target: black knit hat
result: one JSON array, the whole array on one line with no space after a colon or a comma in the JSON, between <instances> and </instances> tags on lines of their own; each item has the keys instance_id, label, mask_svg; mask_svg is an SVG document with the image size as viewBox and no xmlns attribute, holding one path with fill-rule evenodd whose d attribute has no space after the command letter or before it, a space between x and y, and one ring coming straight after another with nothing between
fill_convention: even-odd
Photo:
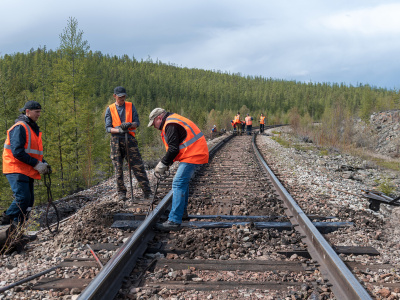
<instances>
[{"instance_id":1,"label":"black knit hat","mask_svg":"<svg viewBox=\"0 0 400 300\"><path fill-rule=\"evenodd\" d=\"M28 109L32 110L41 109L41 105L38 102L34 101L29 101L27 102L26 102L23 108L19 109L20 112L24 112L27 108Z\"/></svg>"}]
</instances>

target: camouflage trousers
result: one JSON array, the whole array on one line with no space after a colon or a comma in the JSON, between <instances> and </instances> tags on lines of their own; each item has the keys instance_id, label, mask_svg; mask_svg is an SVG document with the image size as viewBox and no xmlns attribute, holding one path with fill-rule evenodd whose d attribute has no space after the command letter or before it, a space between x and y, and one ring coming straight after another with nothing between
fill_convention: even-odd
<instances>
[{"instance_id":1,"label":"camouflage trousers","mask_svg":"<svg viewBox=\"0 0 400 300\"><path fill-rule=\"evenodd\" d=\"M237 134L240 135L241 135L242 131L242 124L241 123L237 123L236 125L237 129Z\"/></svg>"},{"instance_id":2,"label":"camouflage trousers","mask_svg":"<svg viewBox=\"0 0 400 300\"><path fill-rule=\"evenodd\" d=\"M138 147L136 139L130 135L128 135L128 142L129 158L127 158L125 137L111 136L111 157L114 167L116 177L117 189L118 194L126 194L127 189L124 183L123 168L123 161L125 158L129 162L131 169L141 188L145 194L151 194L151 190L149 182L144 166Z\"/></svg>"}]
</instances>

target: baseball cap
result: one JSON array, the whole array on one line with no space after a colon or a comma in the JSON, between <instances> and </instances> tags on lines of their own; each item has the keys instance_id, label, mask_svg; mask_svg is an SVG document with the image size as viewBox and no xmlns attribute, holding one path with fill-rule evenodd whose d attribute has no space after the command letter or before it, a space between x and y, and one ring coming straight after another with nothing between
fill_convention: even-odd
<instances>
[{"instance_id":1,"label":"baseball cap","mask_svg":"<svg viewBox=\"0 0 400 300\"><path fill-rule=\"evenodd\" d=\"M24 112L27 109L34 110L41 109L41 106L38 102L34 101L31 100L31 101L26 102L23 108L19 109L20 112Z\"/></svg>"},{"instance_id":2,"label":"baseball cap","mask_svg":"<svg viewBox=\"0 0 400 300\"><path fill-rule=\"evenodd\" d=\"M149 118L149 120L148 127L152 126L155 118L162 114L166 112L166 110L161 108L156 108L150 113Z\"/></svg>"},{"instance_id":3,"label":"baseball cap","mask_svg":"<svg viewBox=\"0 0 400 300\"><path fill-rule=\"evenodd\" d=\"M114 90L114 94L115 94L119 97L121 97L125 95L126 97L127 93L126 95L126 89L124 87L120 86L116 87Z\"/></svg>"}]
</instances>

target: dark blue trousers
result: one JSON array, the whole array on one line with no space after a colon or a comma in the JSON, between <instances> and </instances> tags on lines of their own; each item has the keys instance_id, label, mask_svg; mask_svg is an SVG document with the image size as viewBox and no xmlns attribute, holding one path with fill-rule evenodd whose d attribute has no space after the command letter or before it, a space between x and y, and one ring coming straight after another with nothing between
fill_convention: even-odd
<instances>
[{"instance_id":1,"label":"dark blue trousers","mask_svg":"<svg viewBox=\"0 0 400 300\"><path fill-rule=\"evenodd\" d=\"M14 195L14 199L10 206L6 211L6 215L12 216L16 222L21 222L25 219L32 208L34 203L34 179L22 174L16 173L12 174L7 174L5 175L10 184L12 190Z\"/></svg>"}]
</instances>

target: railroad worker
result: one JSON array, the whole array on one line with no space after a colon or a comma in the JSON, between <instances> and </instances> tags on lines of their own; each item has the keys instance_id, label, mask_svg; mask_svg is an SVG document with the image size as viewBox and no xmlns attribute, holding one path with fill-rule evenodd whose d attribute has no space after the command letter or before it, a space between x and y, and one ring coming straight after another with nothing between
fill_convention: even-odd
<instances>
[{"instance_id":1,"label":"railroad worker","mask_svg":"<svg viewBox=\"0 0 400 300\"><path fill-rule=\"evenodd\" d=\"M217 134L217 130L216 125L213 125L212 129L211 130L211 138L215 137L213 136Z\"/></svg>"},{"instance_id":2,"label":"railroad worker","mask_svg":"<svg viewBox=\"0 0 400 300\"><path fill-rule=\"evenodd\" d=\"M251 135L252 127L252 123L253 117L251 117L248 113L245 119L246 127L247 131L247 135Z\"/></svg>"},{"instance_id":3,"label":"railroad worker","mask_svg":"<svg viewBox=\"0 0 400 300\"><path fill-rule=\"evenodd\" d=\"M140 124L138 114L135 107L132 102L125 101L127 96L125 87L119 86L114 89L113 99L114 98L116 102L108 106L105 113L105 123L106 131L111 134L111 138L110 142L111 146L111 157L115 171L118 199L123 201L127 200L126 193L127 193L127 189L124 183L123 168L123 163L124 157L129 164L143 192L144 199L148 199L151 195L151 190L149 182L140 153L138 148L138 144L135 138L135 133ZM128 132L128 149L126 148L125 133ZM129 157L127 157L127 153L129 153Z\"/></svg>"},{"instance_id":4,"label":"railroad worker","mask_svg":"<svg viewBox=\"0 0 400 300\"><path fill-rule=\"evenodd\" d=\"M21 113L15 121L15 124L8 129L3 152L3 171L11 187L14 197L14 199L7 210L1 215L1 225L13 223L16 225L24 223L27 219L34 203L34 179L41 179L41 174L46 174L51 172L51 168L43 158L42 134L37 123L41 113L41 105L35 101L28 101L20 111Z\"/></svg>"},{"instance_id":5,"label":"railroad worker","mask_svg":"<svg viewBox=\"0 0 400 300\"><path fill-rule=\"evenodd\" d=\"M149 114L149 120L148 127L152 126L161 131L161 137L166 149L166 153L155 168L154 172L162 176L176 160L180 163L173 180L172 185L173 194L172 207L167 221L161 224L161 229L168 230L178 229L182 221L183 217L187 218L187 210L189 191L189 182L197 166L208 163L209 155L208 149L205 137L198 127L190 120L175 113L168 112L161 108L156 108Z\"/></svg>"},{"instance_id":6,"label":"railroad worker","mask_svg":"<svg viewBox=\"0 0 400 300\"><path fill-rule=\"evenodd\" d=\"M233 128L233 133L236 134L237 134L237 129L236 124L234 120L232 120L230 121Z\"/></svg>"},{"instance_id":7,"label":"railroad worker","mask_svg":"<svg viewBox=\"0 0 400 300\"><path fill-rule=\"evenodd\" d=\"M261 113L260 120L259 118L260 129L260 133L263 133L264 131L265 120L265 116Z\"/></svg>"},{"instance_id":8,"label":"railroad worker","mask_svg":"<svg viewBox=\"0 0 400 300\"><path fill-rule=\"evenodd\" d=\"M242 131L242 121L240 119L240 112L238 112L236 116L234 118L234 122L236 126L238 135L240 135Z\"/></svg>"}]
</instances>

